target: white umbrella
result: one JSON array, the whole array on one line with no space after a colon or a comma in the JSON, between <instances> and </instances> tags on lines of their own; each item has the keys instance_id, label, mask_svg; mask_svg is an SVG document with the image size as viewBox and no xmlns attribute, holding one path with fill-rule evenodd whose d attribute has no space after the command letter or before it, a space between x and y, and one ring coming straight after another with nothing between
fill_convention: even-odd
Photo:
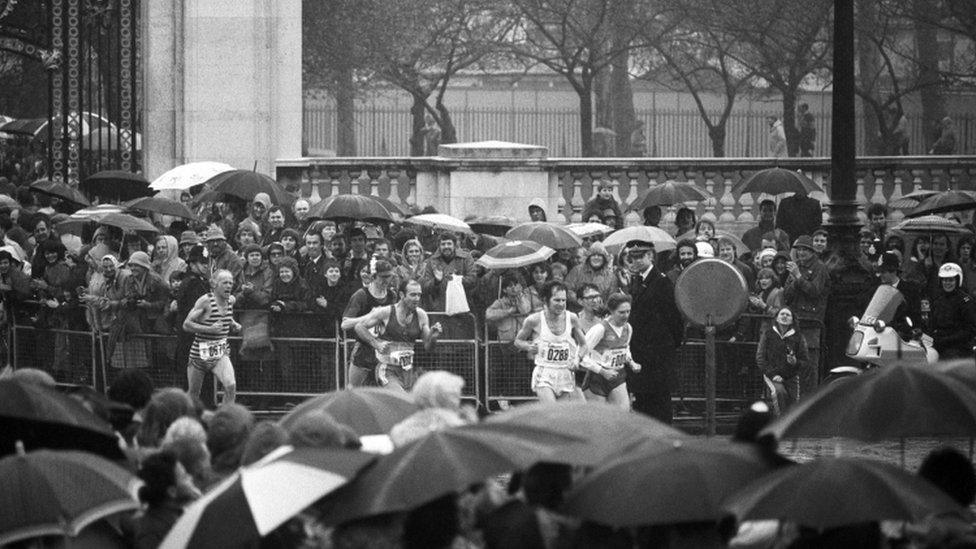
<instances>
[{"instance_id":1,"label":"white umbrella","mask_svg":"<svg viewBox=\"0 0 976 549\"><path fill-rule=\"evenodd\" d=\"M110 214L119 214L124 213L124 208L116 204L100 204L100 205L88 207L78 210L69 216L67 220L100 221L106 216Z\"/></svg>"},{"instance_id":2,"label":"white umbrella","mask_svg":"<svg viewBox=\"0 0 976 549\"><path fill-rule=\"evenodd\" d=\"M586 238L598 235L606 235L612 233L615 229L607 225L600 223L587 222L585 223L574 223L568 224L565 228L582 238Z\"/></svg>"},{"instance_id":3,"label":"white umbrella","mask_svg":"<svg viewBox=\"0 0 976 549\"><path fill-rule=\"evenodd\" d=\"M411 224L428 227L439 230L443 230L462 233L473 234L471 227L465 222L450 215L436 213L438 214L422 214L413 216L404 220L404 224Z\"/></svg>"},{"instance_id":4,"label":"white umbrella","mask_svg":"<svg viewBox=\"0 0 976 549\"><path fill-rule=\"evenodd\" d=\"M83 136L81 140L81 146L84 150L107 151L111 151L128 150L132 146L125 146L119 129L113 126L106 126L95 130ZM142 138L141 134L129 129L129 139L134 141L136 150L142 150Z\"/></svg>"},{"instance_id":5,"label":"white umbrella","mask_svg":"<svg viewBox=\"0 0 976 549\"><path fill-rule=\"evenodd\" d=\"M632 240L642 240L654 243L655 251L671 250L676 248L676 242L674 238L663 230L659 228L650 226L634 226L618 230L607 237L603 243L611 253L616 254L628 242Z\"/></svg>"},{"instance_id":6,"label":"white umbrella","mask_svg":"<svg viewBox=\"0 0 976 549\"><path fill-rule=\"evenodd\" d=\"M222 173L234 170L232 166L225 163L206 161L180 165L164 173L151 182L149 188L155 190L186 190L194 186L202 184L213 177Z\"/></svg>"}]
</instances>

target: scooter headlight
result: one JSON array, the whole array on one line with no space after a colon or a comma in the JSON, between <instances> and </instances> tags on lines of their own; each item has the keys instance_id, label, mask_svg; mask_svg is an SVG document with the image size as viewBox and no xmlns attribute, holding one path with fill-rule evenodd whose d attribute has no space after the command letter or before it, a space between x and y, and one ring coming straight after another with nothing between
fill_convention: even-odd
<instances>
[{"instance_id":1,"label":"scooter headlight","mask_svg":"<svg viewBox=\"0 0 976 549\"><path fill-rule=\"evenodd\" d=\"M855 329L859 323L860 321L859 317L855 316L851 316L848 321L848 324L851 329Z\"/></svg>"},{"instance_id":2,"label":"scooter headlight","mask_svg":"<svg viewBox=\"0 0 976 549\"><path fill-rule=\"evenodd\" d=\"M861 331L855 331L852 335L849 341L846 353L849 356L856 356L859 350L864 339L864 333Z\"/></svg>"}]
</instances>

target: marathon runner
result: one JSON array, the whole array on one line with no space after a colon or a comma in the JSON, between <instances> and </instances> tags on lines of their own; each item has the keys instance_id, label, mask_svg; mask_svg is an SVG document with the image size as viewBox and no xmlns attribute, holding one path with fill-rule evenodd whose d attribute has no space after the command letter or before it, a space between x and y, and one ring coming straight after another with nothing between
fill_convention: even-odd
<instances>
[{"instance_id":1,"label":"marathon runner","mask_svg":"<svg viewBox=\"0 0 976 549\"><path fill-rule=\"evenodd\" d=\"M229 355L229 346L227 338L230 331L239 332L242 326L232 318L234 277L229 270L219 269L211 277L211 291L198 299L182 324L185 331L195 334L190 351L187 373L189 387L188 392L192 397L199 397L204 379L207 373L212 373L225 389L223 403L234 402L236 395L236 384L235 373Z\"/></svg>"},{"instance_id":2,"label":"marathon runner","mask_svg":"<svg viewBox=\"0 0 976 549\"><path fill-rule=\"evenodd\" d=\"M628 321L631 309L631 297L621 293L614 293L609 298L607 304L610 313L609 317L594 325L586 334L586 345L592 349L589 357L583 359L583 364L588 370L583 386L587 400L604 400L610 404L628 410L630 409L630 399L626 384L626 366L638 373L642 367L634 361L629 350L629 346L633 331Z\"/></svg>"},{"instance_id":3,"label":"marathon runner","mask_svg":"<svg viewBox=\"0 0 976 549\"><path fill-rule=\"evenodd\" d=\"M395 276L392 265L385 260L375 258L363 266L369 269L369 283L352 294L346 306L340 326L342 330L352 330L376 308L385 308L397 302L396 288L389 288ZM377 364L374 354L367 344L368 340L356 336L347 371L347 387L372 385L372 375Z\"/></svg>"},{"instance_id":4,"label":"marathon runner","mask_svg":"<svg viewBox=\"0 0 976 549\"><path fill-rule=\"evenodd\" d=\"M375 374L379 385L398 391L409 391L418 377L424 372L418 368L414 368L414 348L416 340L422 339L425 350L429 350L442 332L440 322L430 326L427 313L419 307L422 291L420 283L412 279L406 279L400 283L399 290L400 299L396 304L377 308L354 326L358 337L373 347L377 362Z\"/></svg>"},{"instance_id":5,"label":"marathon runner","mask_svg":"<svg viewBox=\"0 0 976 549\"><path fill-rule=\"evenodd\" d=\"M582 390L576 385L573 372L586 350L586 344L577 315L566 310L567 298L567 287L560 281L551 281L544 284L539 293L544 305L542 310L527 317L514 342L516 347L534 356L535 366L532 373L531 387L541 402L553 402L559 399L583 400Z\"/></svg>"}]
</instances>

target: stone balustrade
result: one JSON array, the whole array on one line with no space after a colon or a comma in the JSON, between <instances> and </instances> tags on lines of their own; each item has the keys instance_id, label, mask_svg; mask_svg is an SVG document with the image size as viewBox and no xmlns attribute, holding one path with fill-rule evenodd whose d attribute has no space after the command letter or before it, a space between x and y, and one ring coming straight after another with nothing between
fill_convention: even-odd
<instances>
[{"instance_id":1,"label":"stone balustrade","mask_svg":"<svg viewBox=\"0 0 976 549\"><path fill-rule=\"evenodd\" d=\"M732 195L731 189L738 181L756 171L773 166L803 171L825 190L810 195L827 204L830 185L830 158L747 159L739 158L452 158L440 157L335 158L307 158L277 161L277 181L287 185L298 185L311 202L340 193L358 193L390 198L413 206L438 205L431 199L418 204L418 197L435 197L444 192L444 182L454 170L483 171L494 174L507 171L539 171L548 173L550 200L558 206L558 221L579 222L584 204L595 195L600 179L609 179L614 187L614 194L624 209L649 187L671 180L691 182L708 191L715 198L688 206L696 209L699 219L710 219L721 229L738 233L755 224L759 202L766 196L757 194ZM924 189L976 190L976 157L966 156L941 157L917 156L913 157L863 157L857 159L857 201L865 205L875 202L889 203L912 191ZM672 205L663 216L662 227L672 223L676 207ZM446 212L458 216L504 212ZM895 223L903 217L903 211L893 210L891 217ZM507 191L500 187L496 192L503 196ZM528 216L523 207L517 215Z\"/></svg>"}]
</instances>

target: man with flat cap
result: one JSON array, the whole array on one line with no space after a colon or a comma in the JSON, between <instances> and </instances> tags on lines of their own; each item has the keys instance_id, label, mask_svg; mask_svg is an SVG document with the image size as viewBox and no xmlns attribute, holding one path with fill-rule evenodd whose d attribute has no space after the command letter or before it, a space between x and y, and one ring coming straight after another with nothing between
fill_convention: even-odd
<instances>
[{"instance_id":1,"label":"man with flat cap","mask_svg":"<svg viewBox=\"0 0 976 549\"><path fill-rule=\"evenodd\" d=\"M796 260L787 262L788 277L783 290L784 302L792 311L800 332L807 344L810 360L805 362L799 373L800 381L800 398L804 398L815 390L819 384L820 370L820 344L829 290L829 275L825 266L816 253L811 236L802 235L793 242L793 256Z\"/></svg>"},{"instance_id":2,"label":"man with flat cap","mask_svg":"<svg viewBox=\"0 0 976 549\"><path fill-rule=\"evenodd\" d=\"M640 372L628 372L628 387L634 398L634 409L668 424L672 423L671 390L676 378L676 351L683 339L684 323L675 303L673 284L655 264L655 250L652 242L641 240L633 240L626 243L625 250L631 262L628 291L632 298L632 307L630 322L634 332L629 345L633 360L643 366Z\"/></svg>"}]
</instances>

